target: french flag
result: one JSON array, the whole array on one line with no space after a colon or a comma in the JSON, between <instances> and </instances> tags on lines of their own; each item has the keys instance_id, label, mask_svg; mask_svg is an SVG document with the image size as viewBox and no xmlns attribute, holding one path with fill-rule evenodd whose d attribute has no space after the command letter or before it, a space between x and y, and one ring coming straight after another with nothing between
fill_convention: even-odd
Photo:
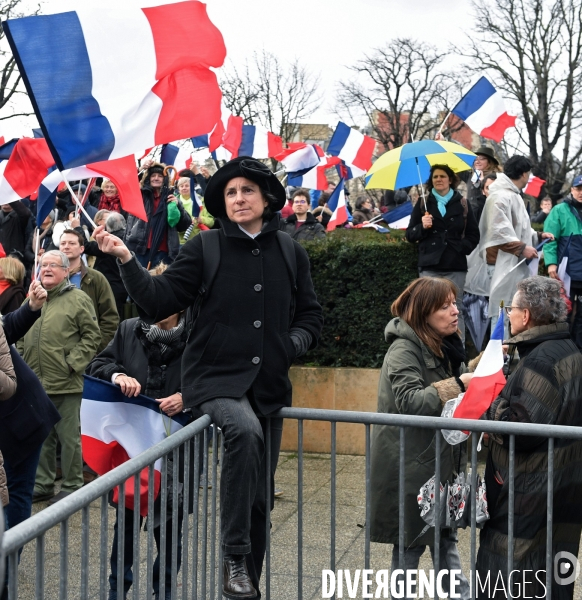
<instances>
[{"instance_id":1,"label":"french flag","mask_svg":"<svg viewBox=\"0 0 582 600\"><path fill-rule=\"evenodd\" d=\"M237 152L233 157L240 156L251 156L258 159L264 159L274 157L283 151L282 138L269 131L264 127L244 124L242 128L241 142Z\"/></svg>"},{"instance_id":2,"label":"french flag","mask_svg":"<svg viewBox=\"0 0 582 600\"><path fill-rule=\"evenodd\" d=\"M524 194L530 195L536 198L540 195L542 188L546 181L532 174L531 173L527 184L523 191Z\"/></svg>"},{"instance_id":3,"label":"french flag","mask_svg":"<svg viewBox=\"0 0 582 600\"><path fill-rule=\"evenodd\" d=\"M26 197L36 192L47 173L55 164L45 139L23 138L18 140L13 144L9 159L0 163L0 205L10 203ZM3 149L10 146L12 142L0 147L1 154Z\"/></svg>"},{"instance_id":4,"label":"french flag","mask_svg":"<svg viewBox=\"0 0 582 600\"><path fill-rule=\"evenodd\" d=\"M499 142L503 139L505 131L510 127L515 127L516 117L508 114L506 110L504 99L486 77L482 76L452 110L451 112L461 119L475 132L481 136Z\"/></svg>"},{"instance_id":5,"label":"french flag","mask_svg":"<svg viewBox=\"0 0 582 600\"><path fill-rule=\"evenodd\" d=\"M38 191L37 206L37 226L39 227L55 205L57 189L63 180L63 175L67 180L74 181L103 177L112 181L118 190L122 207L127 212L142 220L147 221L138 179L136 173L136 165L133 156L119 159L92 164L63 171L54 170L42 180Z\"/></svg>"},{"instance_id":6,"label":"french flag","mask_svg":"<svg viewBox=\"0 0 582 600\"><path fill-rule=\"evenodd\" d=\"M328 185L327 178L325 173L328 169L340 164L341 160L337 157L325 156L320 157L318 165L304 172L301 171L288 173L288 186L303 187L309 189L326 190Z\"/></svg>"},{"instance_id":7,"label":"french flag","mask_svg":"<svg viewBox=\"0 0 582 600\"><path fill-rule=\"evenodd\" d=\"M166 165L171 165L175 167L178 172L189 168L192 162L192 157L190 151L186 148L184 144L177 146L173 144L165 144L162 148L160 162Z\"/></svg>"},{"instance_id":8,"label":"french flag","mask_svg":"<svg viewBox=\"0 0 582 600\"><path fill-rule=\"evenodd\" d=\"M208 17L205 4L194 0L170 3L158 0L159 7L135 8L124 2L118 2L113 12L86 3L75 11L6 20L3 27L42 129L60 170L127 156L144 149L210 132L220 118L221 93L215 73L210 69L222 66L226 55L226 48L221 34ZM184 44L178 40L191 40L195 31L195 42ZM67 40L65 44L55 44L55 39Z\"/></svg>"},{"instance_id":9,"label":"french flag","mask_svg":"<svg viewBox=\"0 0 582 600\"><path fill-rule=\"evenodd\" d=\"M374 139L350 127L342 122L338 122L336 129L330 141L327 151L331 156L339 156L350 167L356 170L355 175L358 176L363 175L372 167L372 156L374 152L376 144Z\"/></svg>"},{"instance_id":10,"label":"french flag","mask_svg":"<svg viewBox=\"0 0 582 600\"><path fill-rule=\"evenodd\" d=\"M504 363L502 346L504 330L504 314L502 310L491 337L491 338L475 371L468 388L453 414L453 418L479 419L497 397L507 382L503 372Z\"/></svg>"},{"instance_id":11,"label":"french flag","mask_svg":"<svg viewBox=\"0 0 582 600\"><path fill-rule=\"evenodd\" d=\"M333 212L327 226L327 231L332 231L338 226L348 221L351 215L347 206L344 188L344 181L340 180L334 191L327 202L328 208Z\"/></svg>"},{"instance_id":12,"label":"french flag","mask_svg":"<svg viewBox=\"0 0 582 600\"><path fill-rule=\"evenodd\" d=\"M408 227L413 207L412 202L407 201L394 209L382 215L383 220L388 224L389 228L394 229L405 229Z\"/></svg>"},{"instance_id":13,"label":"french flag","mask_svg":"<svg viewBox=\"0 0 582 600\"><path fill-rule=\"evenodd\" d=\"M293 142L288 144L288 148L282 150L282 152L275 156L276 160L282 163L285 169L289 173L294 173L298 175L308 171L319 164L321 159L325 154L322 148L315 144L307 144L300 142Z\"/></svg>"},{"instance_id":14,"label":"french flag","mask_svg":"<svg viewBox=\"0 0 582 600\"><path fill-rule=\"evenodd\" d=\"M183 428L188 422L188 418L185 414L169 417L161 413L158 401L142 395L130 398L122 394L118 386L96 378L84 376L85 380L80 414L82 450L84 461L101 476L167 438L166 429L170 435ZM146 517L148 501L148 469L144 468L140 475L140 514ZM134 509L135 501L134 478L130 477L125 484L127 508ZM161 479L161 459L154 464L154 498L159 493ZM114 502L118 502L118 488L115 488L113 498Z\"/></svg>"}]
</instances>

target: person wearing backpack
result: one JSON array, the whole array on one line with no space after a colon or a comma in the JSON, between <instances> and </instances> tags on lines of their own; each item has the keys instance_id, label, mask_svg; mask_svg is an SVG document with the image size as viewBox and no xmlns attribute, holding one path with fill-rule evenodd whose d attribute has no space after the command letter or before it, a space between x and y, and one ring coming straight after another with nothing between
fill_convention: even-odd
<instances>
[{"instance_id":1,"label":"person wearing backpack","mask_svg":"<svg viewBox=\"0 0 582 600\"><path fill-rule=\"evenodd\" d=\"M142 318L154 322L187 308L190 315L192 331L184 348L181 391L185 408L196 407L209 416L223 432L225 449L221 475L221 531L224 556L223 595L232 599L260 597L259 584L266 547L266 520L273 507L274 477L282 435L282 419L270 419L270 490L267 494L265 463L266 416L291 405L292 390L288 372L293 360L317 345L323 322L322 311L314 292L307 253L300 245L279 229L279 211L285 204L285 190L274 174L263 163L245 156L234 159L218 170L208 183L205 193L206 208L219 222L220 229L202 232L183 246L175 262L160 277L152 278L120 240L100 228L94 233L101 250L117 257L126 289L138 306Z\"/></svg>"},{"instance_id":2,"label":"person wearing backpack","mask_svg":"<svg viewBox=\"0 0 582 600\"><path fill-rule=\"evenodd\" d=\"M419 245L418 269L420 277L441 277L452 281L457 287L457 306L461 311L459 315L459 330L464 344L465 330L462 309L462 301L467 269L467 257L478 245L480 237L479 228L471 207L465 198L455 189L459 182L458 177L448 165L432 165L428 181L426 202L420 197L413 209L406 235L408 241Z\"/></svg>"}]
</instances>

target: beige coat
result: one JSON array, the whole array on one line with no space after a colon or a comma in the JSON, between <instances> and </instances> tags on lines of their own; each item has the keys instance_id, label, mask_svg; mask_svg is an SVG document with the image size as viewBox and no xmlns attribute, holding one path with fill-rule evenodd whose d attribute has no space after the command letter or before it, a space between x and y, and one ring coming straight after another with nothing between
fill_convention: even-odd
<instances>
[{"instance_id":1,"label":"beige coat","mask_svg":"<svg viewBox=\"0 0 582 600\"><path fill-rule=\"evenodd\" d=\"M16 377L9 349L2 326L0 324L0 400L7 400L16 392ZM5 471L4 471L2 455L0 451L0 498L2 502L2 506L6 506L9 501L8 491Z\"/></svg>"}]
</instances>

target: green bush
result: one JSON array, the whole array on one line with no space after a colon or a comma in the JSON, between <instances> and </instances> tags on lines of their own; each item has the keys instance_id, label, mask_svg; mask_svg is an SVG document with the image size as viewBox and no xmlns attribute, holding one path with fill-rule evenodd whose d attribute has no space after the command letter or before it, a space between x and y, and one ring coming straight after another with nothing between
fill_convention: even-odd
<instances>
[{"instance_id":1,"label":"green bush","mask_svg":"<svg viewBox=\"0 0 582 600\"><path fill-rule=\"evenodd\" d=\"M310 257L311 272L317 297L323 308L325 321L319 345L300 360L302 364L319 366L380 368L387 348L384 336L385 326L391 318L390 305L410 282L418 277L417 262L417 247L403 240L403 232L395 232L389 236L366 230L337 230L324 241L305 242L304 246Z\"/></svg>"}]
</instances>

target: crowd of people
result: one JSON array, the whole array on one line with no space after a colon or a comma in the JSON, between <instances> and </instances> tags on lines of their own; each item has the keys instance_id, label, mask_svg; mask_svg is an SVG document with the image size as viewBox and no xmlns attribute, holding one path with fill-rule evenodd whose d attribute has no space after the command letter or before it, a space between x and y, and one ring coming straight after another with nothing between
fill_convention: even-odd
<instances>
[{"instance_id":1,"label":"crowd of people","mask_svg":"<svg viewBox=\"0 0 582 600\"><path fill-rule=\"evenodd\" d=\"M36 230L34 201L27 199L1 206L0 241L7 257L0 259L0 401L0 449L5 460L0 483L8 528L29 518L33 501L55 504L79 489L91 476L82 460L79 417L84 373L116 384L126 396L146 395L157 400L167 416L186 411L192 419L207 413L223 433L225 448L221 469L221 526L225 597L237 599L257 597L265 552L265 519L273 506L275 473L282 436L282 419L271 419L270 436L266 437L267 416L292 403L288 371L293 361L317 344L324 319L311 282L308 254L298 242L324 239L331 212L327 206L334 184L316 198L310 189L285 189L273 172L254 158L238 157L211 174L195 165L171 181L167 166L150 160L141 165L141 188L147 222L125 212L115 184L105 179L91 191L74 182L72 189L92 220L79 213L68 189L59 192L56 207ZM471 177L464 184L447 164L433 165L424 191L413 208L405 238L419 247L419 276L394 302L385 337L390 346L381 372L378 412L439 416L444 403L465 391L473 376L466 357L462 298L476 272L483 275L493 323L503 300L511 322L508 345L517 348L519 359L511 368L506 386L483 418L494 420L582 425L582 415L576 406L582 380L582 305L582 251L582 175L573 179L570 196L555 206L545 201L531 220L521 195L533 167L526 157L514 156L501 165L490 148L479 148ZM375 426L372 447L372 541L394 544L393 568L398 564L398 428ZM424 526L415 504L419 488L435 471L434 431L412 428L406 437L406 569L415 569L427 544L433 553L432 534L420 534ZM489 494L491 518L482 533L478 568L502 571L507 534L507 439L492 436L485 478ZM538 518L545 484L538 476L548 455L546 440L516 440L516 464L524 464L515 481L539 498L516 524L516 537L532 550L516 563L516 569L543 562L541 538L545 524ZM557 527L578 532L566 542L555 535L555 547L577 554L582 520L570 511L570 487L576 482L577 443L565 441L556 445L564 473ZM132 584L133 514L127 509L123 533L115 522L108 600L116 600L119 578L126 595ZM384 195L379 207L366 195L355 200L352 224L362 225L410 200L406 189ZM466 469L464 449L442 442L441 471L445 479ZM442 535L440 564L460 565L453 528ZM154 598L171 598L171 571L162 574L156 561L153 584ZM536 246L543 240L548 277L531 277L526 261L539 257ZM570 297L566 298L557 266L569 251ZM177 544L160 538L158 497L154 535L158 549L176 545L180 567L181 527ZM125 536L124 574L117 573L117 537ZM265 465L265 440L270 439L271 465ZM462 580L462 598L469 598L467 579ZM263 475L267 467L271 473L269 494ZM531 224L543 222L544 232L533 230ZM168 515L178 519L189 506Z\"/></svg>"}]
</instances>

